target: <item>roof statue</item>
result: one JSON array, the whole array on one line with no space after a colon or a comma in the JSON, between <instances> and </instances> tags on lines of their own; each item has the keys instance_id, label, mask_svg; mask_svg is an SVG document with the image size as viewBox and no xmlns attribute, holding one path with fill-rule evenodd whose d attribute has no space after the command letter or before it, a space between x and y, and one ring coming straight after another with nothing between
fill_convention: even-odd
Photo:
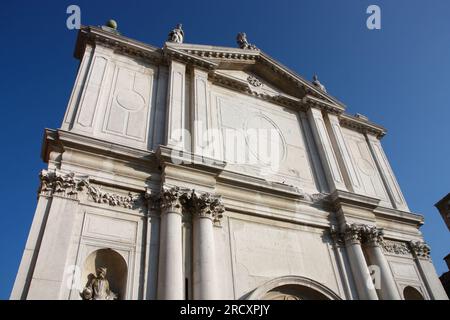
<instances>
[{"instance_id":1,"label":"roof statue","mask_svg":"<svg viewBox=\"0 0 450 320\"><path fill-rule=\"evenodd\" d=\"M312 84L316 87L325 92L326 92L326 89L324 85L322 84L321 83L318 79L318 77L316 73L313 77L313 79Z\"/></svg>"},{"instance_id":2,"label":"roof statue","mask_svg":"<svg viewBox=\"0 0 450 320\"><path fill-rule=\"evenodd\" d=\"M239 47L239 48L243 49L258 50L258 48L254 45L249 43L247 39L246 33L242 32L239 32L237 36L237 43Z\"/></svg>"},{"instance_id":3,"label":"roof statue","mask_svg":"<svg viewBox=\"0 0 450 320\"><path fill-rule=\"evenodd\" d=\"M184 37L184 32L182 29L182 24L177 24L175 28L169 33L168 37L168 41L170 42L179 43L183 43Z\"/></svg>"}]
</instances>

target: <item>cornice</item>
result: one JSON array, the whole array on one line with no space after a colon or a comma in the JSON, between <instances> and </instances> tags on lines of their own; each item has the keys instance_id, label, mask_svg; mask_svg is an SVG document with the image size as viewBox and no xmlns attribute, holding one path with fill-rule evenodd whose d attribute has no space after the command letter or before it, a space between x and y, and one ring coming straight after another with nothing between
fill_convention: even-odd
<instances>
[{"instance_id":1,"label":"cornice","mask_svg":"<svg viewBox=\"0 0 450 320\"><path fill-rule=\"evenodd\" d=\"M109 142L84 135L62 130L45 129L44 134L44 143L42 151L42 158L46 163L48 160L49 144L58 145L61 147L70 147L85 150L95 151L98 154L112 155L121 158L132 158L147 161L153 161L155 158L155 154L153 151L149 151L138 149L115 143Z\"/></svg>"},{"instance_id":2,"label":"cornice","mask_svg":"<svg viewBox=\"0 0 450 320\"><path fill-rule=\"evenodd\" d=\"M297 110L304 107L302 99L297 98L283 93L275 94L270 94L260 90L255 89L249 82L232 76L221 72L216 70L209 74L209 78L213 84L216 84L242 93L251 96L258 98L262 100L287 107L293 108Z\"/></svg>"},{"instance_id":3,"label":"cornice","mask_svg":"<svg viewBox=\"0 0 450 320\"><path fill-rule=\"evenodd\" d=\"M251 50L236 48L202 45L193 44L189 44L183 43L184 44L174 43L166 43L165 47L174 49L181 52L195 56L201 57L206 59L211 60L218 64L219 67L223 67L226 63L232 62L236 63L237 62L247 64L254 64L260 54L260 50Z\"/></svg>"},{"instance_id":4,"label":"cornice","mask_svg":"<svg viewBox=\"0 0 450 320\"><path fill-rule=\"evenodd\" d=\"M339 118L340 124L344 127L350 128L350 129L358 131L362 133L369 133L381 138L386 134L386 129L381 126L364 119L358 118L358 117L346 114L341 114Z\"/></svg>"},{"instance_id":5,"label":"cornice","mask_svg":"<svg viewBox=\"0 0 450 320\"><path fill-rule=\"evenodd\" d=\"M373 211L377 217L382 217L388 220L399 222L399 221L413 225L419 227L424 224L424 217L420 214L403 211L397 209L389 208L379 206Z\"/></svg>"},{"instance_id":6,"label":"cornice","mask_svg":"<svg viewBox=\"0 0 450 320\"><path fill-rule=\"evenodd\" d=\"M302 99L302 103L305 105L311 106L315 106L327 112L339 115L343 113L345 109L342 107L335 104L333 104L308 94Z\"/></svg>"},{"instance_id":7,"label":"cornice","mask_svg":"<svg viewBox=\"0 0 450 320\"><path fill-rule=\"evenodd\" d=\"M312 96L324 97L326 101L327 99L332 104L338 106L336 107L340 109L345 110L345 105L334 97L326 92L322 91L317 88L310 82L305 79L279 62L270 57L269 55L261 51L258 61L260 61L264 64L268 65L274 72L279 73L285 77L297 83L297 85L303 87L306 93Z\"/></svg>"},{"instance_id":8,"label":"cornice","mask_svg":"<svg viewBox=\"0 0 450 320\"><path fill-rule=\"evenodd\" d=\"M80 29L74 54L75 58L81 59L85 48L87 44L96 45L98 42L104 46L112 48L117 51L125 54L143 58L150 60L155 63L161 63L163 60L163 53L161 49L127 37L103 30L100 28L93 26L82 26Z\"/></svg>"},{"instance_id":9,"label":"cornice","mask_svg":"<svg viewBox=\"0 0 450 320\"><path fill-rule=\"evenodd\" d=\"M193 64L197 66L208 70L212 70L217 68L218 64L214 62L204 58L196 56L196 55L184 52L174 48L166 44L163 49L165 56L175 60L180 60L188 64Z\"/></svg>"},{"instance_id":10,"label":"cornice","mask_svg":"<svg viewBox=\"0 0 450 320\"><path fill-rule=\"evenodd\" d=\"M160 163L161 164L169 163L189 167L207 172L210 172L218 174L225 168L226 164L224 161L212 158L191 153L191 152L176 149L166 146L160 145L157 150L155 155Z\"/></svg>"},{"instance_id":11,"label":"cornice","mask_svg":"<svg viewBox=\"0 0 450 320\"><path fill-rule=\"evenodd\" d=\"M330 195L330 199L336 207L343 205L349 205L361 207L373 210L379 205L380 199L375 198L358 194L351 192L340 190L336 190Z\"/></svg>"}]
</instances>

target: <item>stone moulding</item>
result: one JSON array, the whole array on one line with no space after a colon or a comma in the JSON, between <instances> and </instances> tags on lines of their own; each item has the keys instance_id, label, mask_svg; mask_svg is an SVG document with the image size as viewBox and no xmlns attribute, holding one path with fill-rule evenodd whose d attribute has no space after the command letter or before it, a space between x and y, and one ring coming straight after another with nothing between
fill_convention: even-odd
<instances>
[{"instance_id":1,"label":"stone moulding","mask_svg":"<svg viewBox=\"0 0 450 320\"><path fill-rule=\"evenodd\" d=\"M89 180L88 176L76 176L73 172L67 173L56 171L41 170L40 179L39 195L50 197L56 195L71 199L78 200L78 196L80 192L86 192L89 199L97 203L107 204L111 206L117 206L129 209L134 209L140 206L142 196L139 194L133 194L130 192L126 195L122 195L110 192L103 191L100 186L94 186Z\"/></svg>"}]
</instances>

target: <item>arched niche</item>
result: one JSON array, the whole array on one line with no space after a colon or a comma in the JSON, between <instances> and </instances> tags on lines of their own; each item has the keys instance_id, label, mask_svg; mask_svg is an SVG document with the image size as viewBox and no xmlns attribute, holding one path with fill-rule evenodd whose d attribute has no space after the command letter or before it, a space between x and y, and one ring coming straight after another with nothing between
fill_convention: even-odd
<instances>
[{"instance_id":1,"label":"arched niche","mask_svg":"<svg viewBox=\"0 0 450 320\"><path fill-rule=\"evenodd\" d=\"M403 295L405 300L424 300L424 298L422 294L415 288L411 286L406 286L403 291Z\"/></svg>"},{"instance_id":2,"label":"arched niche","mask_svg":"<svg viewBox=\"0 0 450 320\"><path fill-rule=\"evenodd\" d=\"M341 300L341 298L330 289L316 281L305 277L295 276L286 276L273 279L265 283L253 291L247 298L250 300Z\"/></svg>"},{"instance_id":3,"label":"arched niche","mask_svg":"<svg viewBox=\"0 0 450 320\"><path fill-rule=\"evenodd\" d=\"M82 280L83 286L87 286L94 277L95 277L97 268L103 267L107 269L106 278L109 282L110 290L116 294L118 300L124 299L126 294L127 276L127 264L123 257L117 251L107 248L109 249L102 249L96 250L89 254L85 260L83 265Z\"/></svg>"}]
</instances>

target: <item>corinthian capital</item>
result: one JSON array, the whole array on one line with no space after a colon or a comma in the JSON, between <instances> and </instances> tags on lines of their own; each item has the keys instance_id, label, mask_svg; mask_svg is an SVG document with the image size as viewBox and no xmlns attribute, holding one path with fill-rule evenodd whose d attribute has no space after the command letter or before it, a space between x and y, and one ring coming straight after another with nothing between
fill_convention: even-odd
<instances>
[{"instance_id":1,"label":"corinthian capital","mask_svg":"<svg viewBox=\"0 0 450 320\"><path fill-rule=\"evenodd\" d=\"M162 187L158 201L161 206L162 209L166 209L181 210L181 205L182 199L186 193L186 191L181 189L178 187L169 187L163 186L165 187Z\"/></svg>"},{"instance_id":2,"label":"corinthian capital","mask_svg":"<svg viewBox=\"0 0 450 320\"><path fill-rule=\"evenodd\" d=\"M77 199L78 191L82 190L88 183L88 178L84 176L83 177L77 176L73 173L65 173L57 171L52 171L42 170L39 177L41 182L39 192L42 195L49 196L56 195L65 197L70 198Z\"/></svg>"},{"instance_id":3,"label":"corinthian capital","mask_svg":"<svg viewBox=\"0 0 450 320\"><path fill-rule=\"evenodd\" d=\"M430 257L431 248L424 242L422 241L410 241L409 243L411 250L414 254L416 257L420 258L429 259Z\"/></svg>"},{"instance_id":4,"label":"corinthian capital","mask_svg":"<svg viewBox=\"0 0 450 320\"><path fill-rule=\"evenodd\" d=\"M346 225L345 229L343 233L344 237L346 243L355 244L360 244L361 238L361 225L355 224L357 223L354 223Z\"/></svg>"},{"instance_id":5,"label":"corinthian capital","mask_svg":"<svg viewBox=\"0 0 450 320\"><path fill-rule=\"evenodd\" d=\"M384 234L383 230L378 228L374 226L366 225L362 225L361 228L362 241L370 245L381 245L383 242L383 238Z\"/></svg>"},{"instance_id":6,"label":"corinthian capital","mask_svg":"<svg viewBox=\"0 0 450 320\"><path fill-rule=\"evenodd\" d=\"M189 211L195 216L200 217L204 217L209 218L215 222L219 222L223 215L224 210L224 206L222 202L221 197L207 192L201 192L193 191L185 197L184 203Z\"/></svg>"}]
</instances>

